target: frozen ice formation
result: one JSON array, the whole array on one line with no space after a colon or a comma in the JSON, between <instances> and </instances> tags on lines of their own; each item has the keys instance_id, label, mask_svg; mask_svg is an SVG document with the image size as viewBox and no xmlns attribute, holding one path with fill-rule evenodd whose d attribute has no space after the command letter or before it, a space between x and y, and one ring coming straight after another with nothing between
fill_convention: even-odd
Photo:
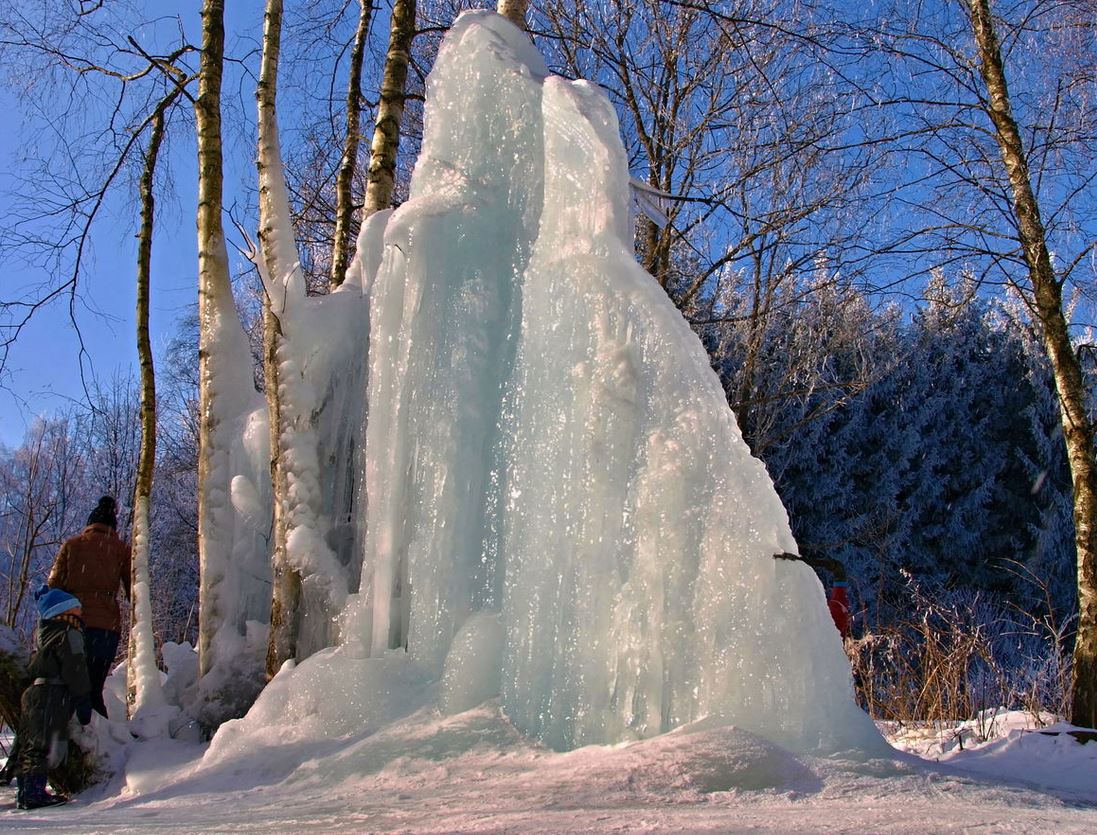
<instances>
[{"instance_id":1,"label":"frozen ice formation","mask_svg":"<svg viewBox=\"0 0 1097 835\"><path fill-rule=\"evenodd\" d=\"M876 730L853 702L848 664L827 613L819 582L806 566L775 561L773 553L796 549L784 510L763 465L750 455L702 346L660 287L634 261L626 158L613 108L597 86L552 77L525 34L494 13L470 12L460 16L447 37L428 82L425 134L408 201L387 220L382 261L372 279L362 591L353 598L342 641L371 656L406 647L409 659L442 680L441 704L466 704L498 686L503 709L518 728L559 749L649 737L704 717L717 717L801 750L875 746Z\"/></svg>"},{"instance_id":2,"label":"frozen ice formation","mask_svg":"<svg viewBox=\"0 0 1097 835\"><path fill-rule=\"evenodd\" d=\"M358 485L340 540L362 554L340 579L348 595L339 619L339 644L281 672L252 711L255 716L301 712L301 722L332 699L345 706L337 728L379 724L426 703L457 713L494 698L516 728L558 750L651 737L700 720L738 727L799 751L870 750L883 744L871 722L854 704L848 665L815 576L805 565L773 560L773 553L795 549L786 514L762 463L750 455L701 344L657 283L635 263L626 158L613 108L597 86L551 76L525 33L492 12L468 12L451 27L427 84L425 135L406 204L365 224L351 273L370 314L345 333L332 316L311 337L317 342L368 337L367 416L340 405L352 431L324 429L367 441L364 449L320 460ZM242 488L234 496L244 510L259 504ZM358 683L340 688L340 675Z\"/></svg>"}]
</instances>

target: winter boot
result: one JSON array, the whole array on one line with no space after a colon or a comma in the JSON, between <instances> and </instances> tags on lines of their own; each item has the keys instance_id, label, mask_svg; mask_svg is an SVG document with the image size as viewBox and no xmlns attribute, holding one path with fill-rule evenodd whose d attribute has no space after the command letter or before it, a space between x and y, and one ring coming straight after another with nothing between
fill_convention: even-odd
<instances>
[{"instance_id":1,"label":"winter boot","mask_svg":"<svg viewBox=\"0 0 1097 835\"><path fill-rule=\"evenodd\" d=\"M17 804L18 808L28 810L57 805L67 802L68 798L63 796L50 794L46 788L46 776L42 774L32 774L18 777Z\"/></svg>"}]
</instances>

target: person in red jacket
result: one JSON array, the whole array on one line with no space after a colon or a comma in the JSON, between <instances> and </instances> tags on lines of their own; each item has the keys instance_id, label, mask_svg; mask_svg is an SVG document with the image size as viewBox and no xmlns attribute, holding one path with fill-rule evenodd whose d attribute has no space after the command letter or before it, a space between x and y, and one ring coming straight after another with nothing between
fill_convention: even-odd
<instances>
[{"instance_id":1,"label":"person in red jacket","mask_svg":"<svg viewBox=\"0 0 1097 835\"><path fill-rule=\"evenodd\" d=\"M128 597L130 593L130 548L117 535L116 502L111 496L103 496L88 518L88 524L79 535L64 542L55 560L47 584L76 596L82 603L88 672L90 677L92 706L100 715L107 716L103 696L103 687L117 653L121 629L121 614L116 592L121 588Z\"/></svg>"},{"instance_id":2,"label":"person in red jacket","mask_svg":"<svg viewBox=\"0 0 1097 835\"><path fill-rule=\"evenodd\" d=\"M821 569L831 573L833 581L827 596L828 609L835 625L843 639L849 637L851 632L851 617L847 591L847 579L844 565L839 560L821 557L811 557L787 553L775 554L775 558L802 561L817 571Z\"/></svg>"}]
</instances>

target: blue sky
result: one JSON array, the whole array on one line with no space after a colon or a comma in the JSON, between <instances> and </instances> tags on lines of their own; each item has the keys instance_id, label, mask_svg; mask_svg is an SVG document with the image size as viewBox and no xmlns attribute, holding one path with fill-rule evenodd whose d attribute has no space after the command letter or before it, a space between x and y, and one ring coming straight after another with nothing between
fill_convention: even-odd
<instances>
[{"instance_id":1,"label":"blue sky","mask_svg":"<svg viewBox=\"0 0 1097 835\"><path fill-rule=\"evenodd\" d=\"M136 369L135 325L134 321L136 258L134 183L122 180L94 228L92 251L81 276L81 299L74 311L88 352L83 373L103 379ZM37 314L12 348L4 378L0 378L0 445L17 446L34 417L55 412L84 397L78 339L70 320L67 297ZM172 337L178 320L197 300L194 143L188 129L170 134L166 163L170 164L171 194L158 197L153 257L151 326L155 351L160 351ZM10 115L0 133L0 218L11 217L13 177L23 148L45 140L27 120L23 103L9 89L0 87L0 112ZM232 4L228 38L230 48L248 49L239 38L257 41L261 34L263 4L254 0L245 4ZM0 260L0 294L46 280L46 272L11 259ZM250 179L254 179L254 166L249 154L244 151L226 162L226 206ZM179 10L193 43L200 39L197 3ZM226 79L226 96L236 97L240 82ZM226 232L232 240L236 235L230 227Z\"/></svg>"},{"instance_id":2,"label":"blue sky","mask_svg":"<svg viewBox=\"0 0 1097 835\"><path fill-rule=\"evenodd\" d=\"M84 373L104 378L136 366L134 310L135 304L136 244L132 220L117 198L97 225L92 251L81 279L82 291L75 313L88 353ZM82 399L78 338L70 320L67 300L60 300L35 316L12 348L0 396L0 443L16 445L35 415L54 412L73 399ZM175 182L180 192L173 201L163 201L161 221L154 244L152 328L158 345L170 337L174 320L196 299L196 247L191 180L180 173ZM4 161L0 186L0 216L9 216L9 169L26 137L14 131L0 133L0 156ZM4 289L36 284L47 279L45 271L10 261L1 265ZM0 107L6 112L18 112L18 103L5 91L0 91ZM185 166L185 158L172 161Z\"/></svg>"}]
</instances>

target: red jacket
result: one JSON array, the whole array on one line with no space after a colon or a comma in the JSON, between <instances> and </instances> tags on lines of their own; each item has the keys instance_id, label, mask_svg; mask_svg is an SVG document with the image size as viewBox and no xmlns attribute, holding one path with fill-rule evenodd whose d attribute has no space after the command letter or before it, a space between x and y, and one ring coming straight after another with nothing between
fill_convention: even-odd
<instances>
[{"instance_id":1,"label":"red jacket","mask_svg":"<svg viewBox=\"0 0 1097 835\"><path fill-rule=\"evenodd\" d=\"M836 627L843 638L850 637L851 619L846 586L845 582L835 582L831 590L827 600L829 610Z\"/></svg>"},{"instance_id":2,"label":"red jacket","mask_svg":"<svg viewBox=\"0 0 1097 835\"><path fill-rule=\"evenodd\" d=\"M118 632L121 628L121 616L116 595L120 586L129 596L130 584L130 549L109 526L102 524L90 524L80 534L66 541L62 546L54 562L48 581L50 587L59 588L77 597L81 602L84 622L87 628L96 628Z\"/></svg>"}]
</instances>

